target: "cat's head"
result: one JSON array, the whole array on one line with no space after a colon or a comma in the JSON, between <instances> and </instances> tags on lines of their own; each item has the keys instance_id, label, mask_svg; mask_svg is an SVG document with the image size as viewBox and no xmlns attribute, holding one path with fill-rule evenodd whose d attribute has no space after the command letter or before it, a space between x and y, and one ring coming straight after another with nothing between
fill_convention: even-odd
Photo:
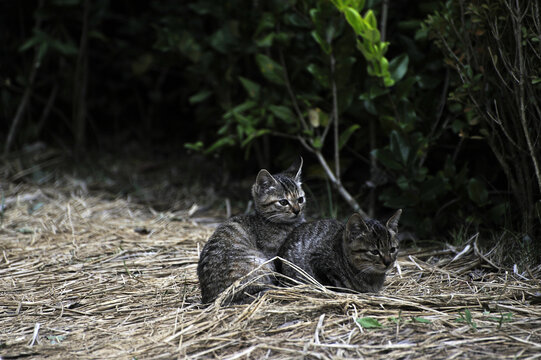
<instances>
[{"instance_id":1,"label":"cat's head","mask_svg":"<svg viewBox=\"0 0 541 360\"><path fill-rule=\"evenodd\" d=\"M378 221L369 219L365 219L358 213L353 214L348 220L344 234L344 248L349 260L356 269L363 272L367 272L384 273L393 266L397 256L399 244L397 233L398 221L400 217L402 210L398 209L395 213L384 225Z\"/></svg>"},{"instance_id":2,"label":"cat's head","mask_svg":"<svg viewBox=\"0 0 541 360\"><path fill-rule=\"evenodd\" d=\"M301 156L298 160L282 173L271 175L267 170L263 169L258 173L256 180L252 188L252 194L256 212L261 215L269 221L279 223L293 223L305 220L303 210L306 202L305 195L301 185L301 172L303 161Z\"/></svg>"}]
</instances>

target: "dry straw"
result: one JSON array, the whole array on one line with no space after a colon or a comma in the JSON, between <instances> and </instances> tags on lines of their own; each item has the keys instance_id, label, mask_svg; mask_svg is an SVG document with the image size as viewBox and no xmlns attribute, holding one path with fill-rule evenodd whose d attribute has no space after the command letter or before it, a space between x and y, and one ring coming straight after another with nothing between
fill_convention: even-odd
<instances>
[{"instance_id":1,"label":"dry straw","mask_svg":"<svg viewBox=\"0 0 541 360\"><path fill-rule=\"evenodd\" d=\"M0 354L3 359L14 358L170 359L174 358L269 359L297 358L318 359L388 359L517 358L532 359L541 357L540 267L532 268L521 274L500 267L478 248L476 237L466 247L403 251L399 259L399 269L392 272L381 294L358 294L336 293L317 284L272 289L249 305L226 306L219 300L209 306L201 305L196 272L198 253L214 228L190 220L191 213L155 213L122 199L83 195L51 187L40 187L3 182L0 186L2 210L0 236Z\"/></svg>"}]
</instances>

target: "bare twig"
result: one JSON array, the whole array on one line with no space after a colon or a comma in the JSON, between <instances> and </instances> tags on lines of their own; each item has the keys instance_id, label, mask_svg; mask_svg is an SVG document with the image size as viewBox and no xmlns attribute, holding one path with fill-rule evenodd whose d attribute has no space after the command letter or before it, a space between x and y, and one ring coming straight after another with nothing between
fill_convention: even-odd
<instances>
[{"instance_id":1,"label":"bare twig","mask_svg":"<svg viewBox=\"0 0 541 360\"><path fill-rule=\"evenodd\" d=\"M528 148L529 154L534 167L539 193L541 193L541 173L535 149L531 139L530 132L526 119L525 92L525 83L527 79L525 60L523 56L522 33L522 28L523 26L522 21L526 13L528 7L526 6L523 13L521 14L520 4L518 0L515 0L515 7L511 10L513 14L512 18L515 32L519 70L518 78L519 77L519 95L520 122Z\"/></svg>"},{"instance_id":2,"label":"bare twig","mask_svg":"<svg viewBox=\"0 0 541 360\"><path fill-rule=\"evenodd\" d=\"M354 211L358 212L365 217L369 216L363 211L358 203L344 187L340 180L336 178L327 163L320 151L313 151L324 170L327 176L331 182L335 187L344 199L354 210Z\"/></svg>"},{"instance_id":3,"label":"bare twig","mask_svg":"<svg viewBox=\"0 0 541 360\"><path fill-rule=\"evenodd\" d=\"M330 57L331 77L331 81L333 104L333 120L334 149L335 171L335 175L339 182L341 180L340 171L339 138L339 120L338 101L337 88L335 78L335 60L334 55L331 51Z\"/></svg>"}]
</instances>

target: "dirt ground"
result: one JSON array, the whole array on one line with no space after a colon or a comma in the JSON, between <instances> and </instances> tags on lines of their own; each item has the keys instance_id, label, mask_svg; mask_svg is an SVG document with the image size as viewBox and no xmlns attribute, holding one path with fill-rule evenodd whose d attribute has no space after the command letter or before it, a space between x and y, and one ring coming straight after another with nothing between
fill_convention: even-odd
<instances>
[{"instance_id":1,"label":"dirt ground","mask_svg":"<svg viewBox=\"0 0 541 360\"><path fill-rule=\"evenodd\" d=\"M456 249L450 246L427 249L402 249L397 268L392 271L382 292L378 294L347 294L333 292L316 284L271 290L249 305L225 306L217 302L207 306L201 304L196 271L199 252L216 225L193 216L193 208L157 212L146 206L131 202L130 197L93 194L77 184L61 191L56 184L31 185L15 181L0 180L0 358L5 359L23 358L82 359L157 359L161 358L280 359L286 358L327 359L481 359L510 358L533 359L541 357L541 266L519 269L502 268L491 259L490 253L480 253L475 236L466 246Z\"/></svg>"}]
</instances>

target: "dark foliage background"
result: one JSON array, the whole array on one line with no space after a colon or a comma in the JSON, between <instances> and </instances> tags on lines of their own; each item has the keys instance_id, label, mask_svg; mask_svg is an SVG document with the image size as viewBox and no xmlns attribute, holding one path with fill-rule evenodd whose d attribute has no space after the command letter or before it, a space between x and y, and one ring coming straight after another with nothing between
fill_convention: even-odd
<instances>
[{"instance_id":1,"label":"dark foliage background","mask_svg":"<svg viewBox=\"0 0 541 360\"><path fill-rule=\"evenodd\" d=\"M478 230L531 255L539 244L541 182L537 165L540 155L541 52L539 6L536 1L422 1L417 2L296 0L282 1L172 1L44 0L0 2L0 97L0 131L5 155L39 140L66 150L77 159L90 152L142 152L151 156L183 159L196 153L219 159L231 178L250 177L258 167L282 168L300 153L304 156L306 184L320 203L321 216L345 217L351 213L351 206L330 185L343 186L366 212L375 217L387 214L395 208L404 208L403 226L421 237L463 241ZM358 9L363 16L370 10L377 20L378 40L390 42L386 54L392 86L370 71L370 60L355 46L359 39L335 4L344 4ZM338 182L331 181L317 154L325 160ZM326 134L337 117L336 141Z\"/></svg>"}]
</instances>

